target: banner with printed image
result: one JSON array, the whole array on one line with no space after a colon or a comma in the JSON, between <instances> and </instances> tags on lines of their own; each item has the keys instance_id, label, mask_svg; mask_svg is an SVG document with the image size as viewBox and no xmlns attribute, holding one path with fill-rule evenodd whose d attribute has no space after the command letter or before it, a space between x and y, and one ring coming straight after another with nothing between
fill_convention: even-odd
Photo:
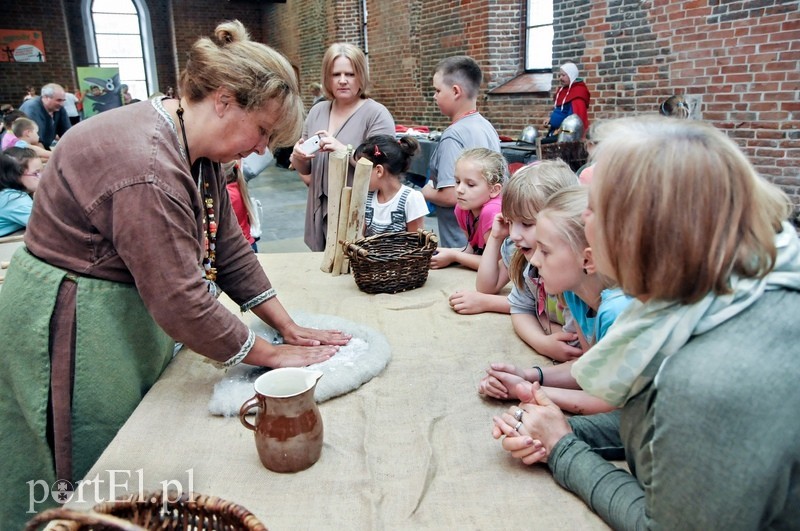
<instances>
[{"instance_id":1,"label":"banner with printed image","mask_svg":"<svg viewBox=\"0 0 800 531\"><path fill-rule=\"evenodd\" d=\"M45 62L45 50L42 32L38 30L19 29L0 29L0 62Z\"/></svg>"},{"instance_id":2,"label":"banner with printed image","mask_svg":"<svg viewBox=\"0 0 800 531\"><path fill-rule=\"evenodd\" d=\"M77 67L77 74L80 90L83 95L83 107L84 119L104 111L122 106L123 104L119 71L119 67Z\"/></svg>"}]
</instances>

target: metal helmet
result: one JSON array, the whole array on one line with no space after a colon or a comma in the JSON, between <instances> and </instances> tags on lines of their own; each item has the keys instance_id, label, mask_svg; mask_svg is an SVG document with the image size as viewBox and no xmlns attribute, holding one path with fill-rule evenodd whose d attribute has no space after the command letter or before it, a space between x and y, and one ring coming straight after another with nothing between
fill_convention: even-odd
<instances>
[{"instance_id":1,"label":"metal helmet","mask_svg":"<svg viewBox=\"0 0 800 531\"><path fill-rule=\"evenodd\" d=\"M578 141L582 139L584 131L583 123L580 117L575 114L571 114L562 121L560 128L560 132L558 136L558 142L567 142Z\"/></svg>"},{"instance_id":2,"label":"metal helmet","mask_svg":"<svg viewBox=\"0 0 800 531\"><path fill-rule=\"evenodd\" d=\"M536 139L538 136L538 131L536 127L532 125L527 125L522 131L519 141L521 143L535 144Z\"/></svg>"}]
</instances>

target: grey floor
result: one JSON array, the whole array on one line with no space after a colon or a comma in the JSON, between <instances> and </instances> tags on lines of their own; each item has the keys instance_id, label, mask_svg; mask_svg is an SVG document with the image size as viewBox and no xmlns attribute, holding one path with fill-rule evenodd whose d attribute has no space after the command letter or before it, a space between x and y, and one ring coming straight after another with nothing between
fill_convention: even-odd
<instances>
[{"instance_id":1,"label":"grey floor","mask_svg":"<svg viewBox=\"0 0 800 531\"><path fill-rule=\"evenodd\" d=\"M265 253L276 252L305 252L309 250L303 241L305 209L308 189L295 172L272 165L248 182L250 195L261 201L263 210L262 221L262 236L258 243L259 252ZM425 218L425 229L439 231L435 216Z\"/></svg>"}]
</instances>

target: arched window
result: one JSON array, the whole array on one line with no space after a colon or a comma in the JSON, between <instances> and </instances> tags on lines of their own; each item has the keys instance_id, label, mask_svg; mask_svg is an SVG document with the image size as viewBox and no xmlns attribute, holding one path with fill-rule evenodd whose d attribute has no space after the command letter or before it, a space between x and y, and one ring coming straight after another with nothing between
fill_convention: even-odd
<instances>
[{"instance_id":1,"label":"arched window","mask_svg":"<svg viewBox=\"0 0 800 531\"><path fill-rule=\"evenodd\" d=\"M137 99L147 99L150 94L158 90L150 17L144 0L82 0L82 10L89 62L97 66L119 66L121 82L128 85L131 96Z\"/></svg>"}]
</instances>

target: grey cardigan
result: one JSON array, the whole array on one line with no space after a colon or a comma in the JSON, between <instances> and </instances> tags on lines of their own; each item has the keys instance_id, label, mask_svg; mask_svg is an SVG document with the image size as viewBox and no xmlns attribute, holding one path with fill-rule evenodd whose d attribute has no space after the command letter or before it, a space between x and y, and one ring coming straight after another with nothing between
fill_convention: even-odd
<instances>
[{"instance_id":1,"label":"grey cardigan","mask_svg":"<svg viewBox=\"0 0 800 531\"><path fill-rule=\"evenodd\" d=\"M782 290L765 293L751 308L701 336L694 337L674 355L647 368L658 373L656 381L622 407L622 412L569 419L575 433L562 438L554 447L548 463L558 483L577 494L614 529L797 529L800 524L800 326L800 292ZM619 459L625 455L631 474L602 458Z\"/></svg>"}]
</instances>

